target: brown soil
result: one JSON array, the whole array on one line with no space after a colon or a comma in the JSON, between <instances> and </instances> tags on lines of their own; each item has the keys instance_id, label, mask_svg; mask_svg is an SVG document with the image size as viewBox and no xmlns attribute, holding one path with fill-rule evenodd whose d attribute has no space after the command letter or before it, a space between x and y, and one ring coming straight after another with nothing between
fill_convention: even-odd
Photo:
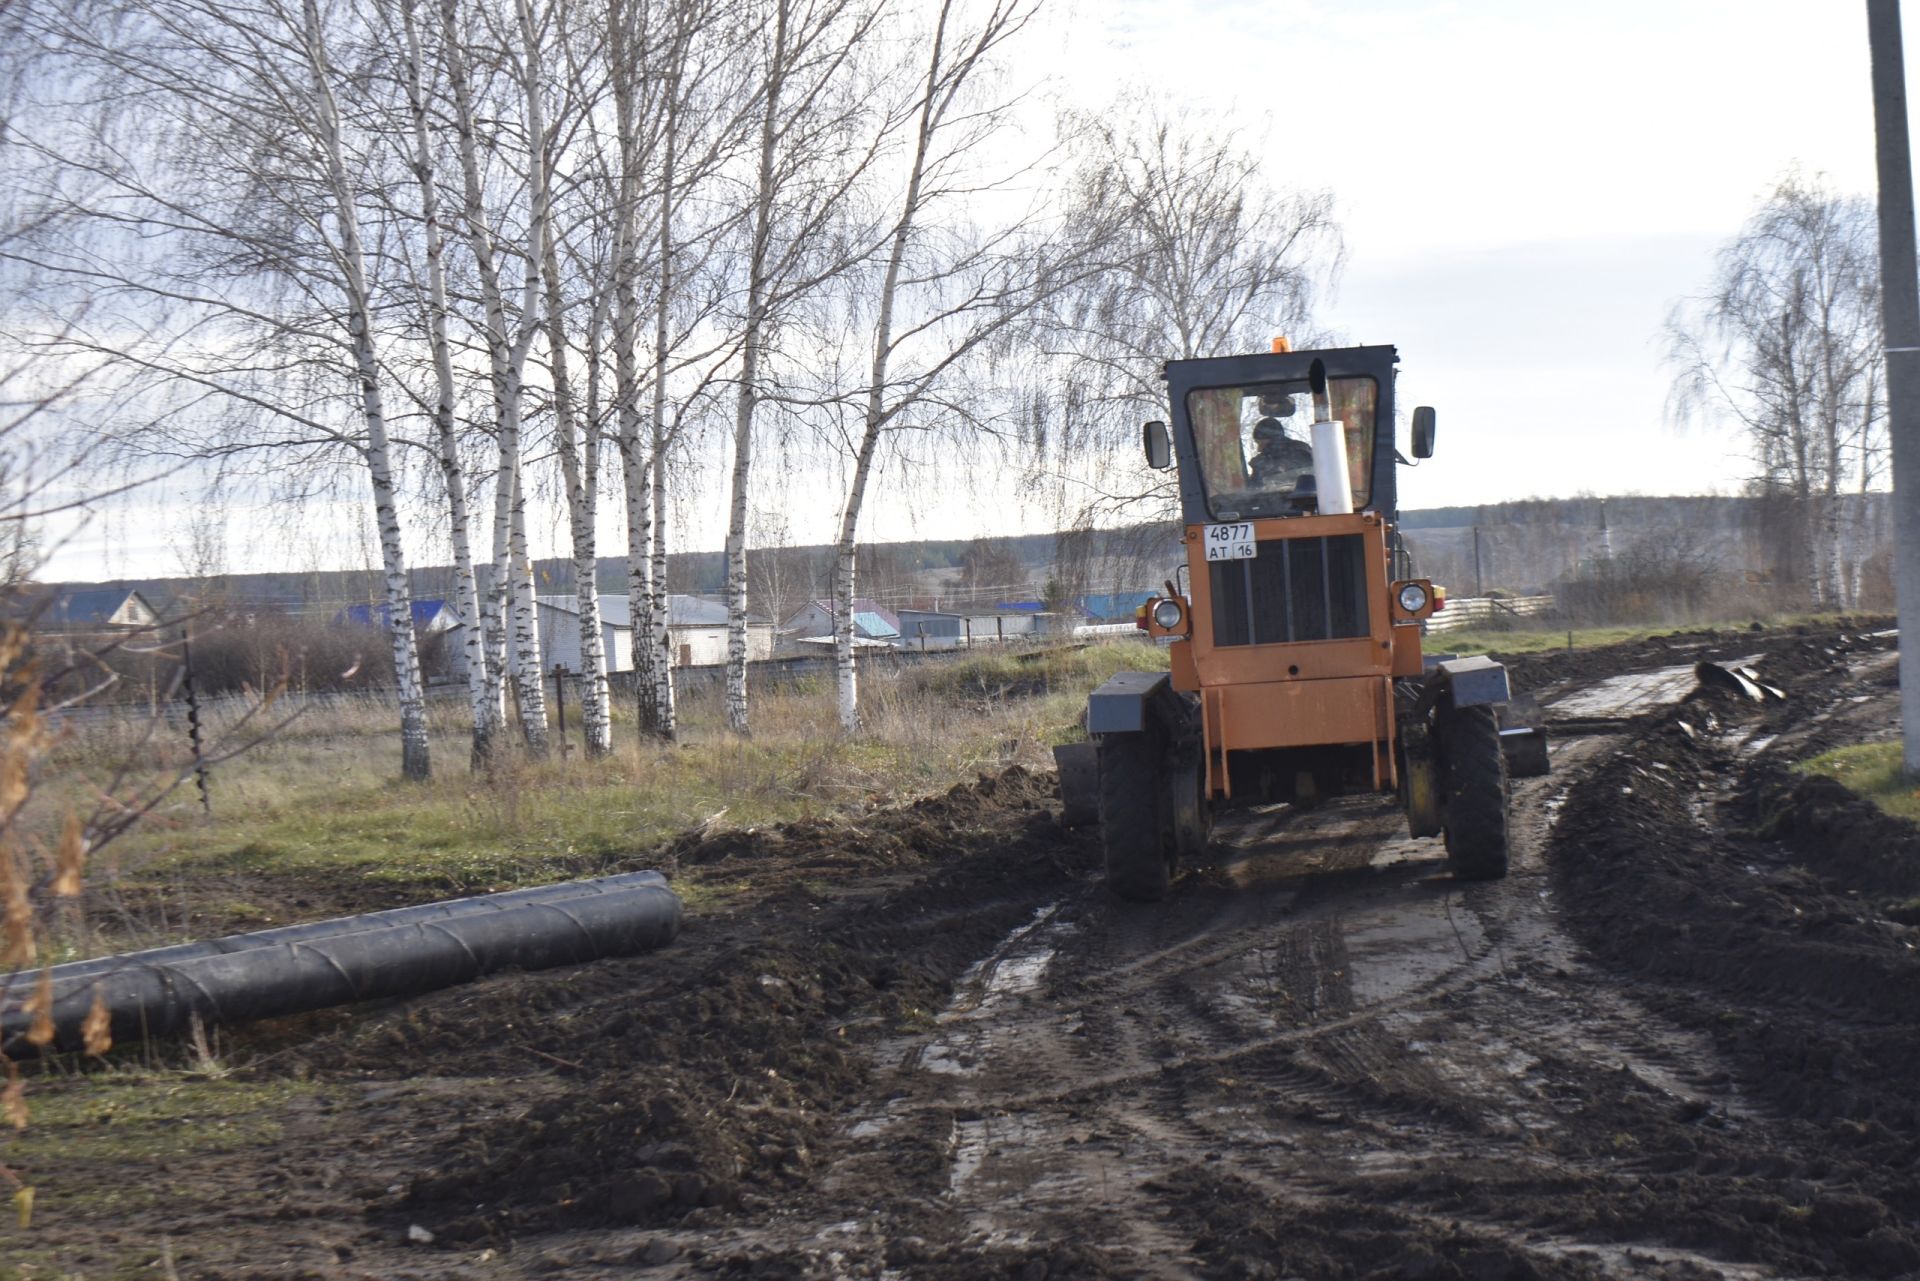
<instances>
[{"instance_id":1,"label":"brown soil","mask_svg":"<svg viewBox=\"0 0 1920 1281\"><path fill-rule=\"evenodd\" d=\"M1514 872L1497 884L1456 885L1435 841L1409 841L1394 810L1365 800L1237 815L1221 824L1211 857L1152 909L1116 903L1099 886L1093 837L1057 827L1050 779L1017 771L862 819L687 839L662 852L697 907L680 942L651 957L486 981L424 998L250 1029L222 1047L252 1083L314 1080L319 1093L284 1105L274 1140L217 1153L85 1166L90 1184L165 1182L176 1194L114 1212L60 1199L61 1169L29 1172L55 1195L33 1242L71 1271L159 1267L161 1240L181 1277L1163 1278L1920 1277L1920 932L1904 922L1920 833L1786 768L1791 759L1888 717L1883 644L1849 628L1699 635L1519 664L1515 683L1564 690L1616 673L1754 653L1790 699L1763 706L1705 694L1599 734L1555 739L1555 775L1514 786ZM84 1078L40 1084L52 1095L94 1088Z\"/></svg>"},{"instance_id":2,"label":"brown soil","mask_svg":"<svg viewBox=\"0 0 1920 1281\"><path fill-rule=\"evenodd\" d=\"M1682 1177L1719 1167L1738 1173L1744 1188L1701 1219L1702 1229L1775 1266L1823 1275L1896 1276L1920 1268L1920 1084L1909 1068L1920 1053L1920 932L1877 911L1874 893L1912 885L1914 873L1893 860L1920 843L1920 833L1820 779L1790 783L1779 752L1754 758L1736 746L1755 731L1789 734L1807 709L1788 706L1765 713L1724 695L1701 696L1667 713L1625 753L1604 763L1573 789L1556 835L1555 882L1572 930L1594 953L1633 979L1650 1009L1708 1031L1739 1092L1763 1108L1771 1142L1758 1153L1695 1142L1673 1160Z\"/></svg>"},{"instance_id":3,"label":"brown soil","mask_svg":"<svg viewBox=\"0 0 1920 1281\"><path fill-rule=\"evenodd\" d=\"M738 1209L744 1197L776 1198L805 1180L815 1164L812 1152L839 1111L864 1095L870 1084L869 1046L878 1033L929 1019L958 975L1041 902L1090 869L1088 842L1068 838L1053 820L1051 782L1016 770L909 808L877 815L858 828L817 822L706 840L677 851L683 867L718 868L754 883L752 902L701 924L742 926L734 937L690 947L670 964L646 958L500 983L455 1006L427 1006L407 1019L354 1027L309 1059L324 1068L374 1070L398 1054L441 1072L514 1076L558 1064L581 1086L536 1104L522 1116L482 1122L449 1135L449 1157L436 1172L414 1182L401 1213L455 1243L571 1224L665 1225L699 1208ZM909 868L918 875L840 895L813 883L810 875L852 870L869 875ZM517 1027L533 1034L473 1050L474 1028Z\"/></svg>"},{"instance_id":4,"label":"brown soil","mask_svg":"<svg viewBox=\"0 0 1920 1281\"><path fill-rule=\"evenodd\" d=\"M1870 643L1865 636L1894 626L1888 617L1847 618L1836 624L1803 624L1781 629L1765 629L1758 626L1687 629L1618 645L1566 651L1492 655L1507 665L1517 687L1539 691L1558 683L1581 684L1628 672L1696 662L1726 660L1762 651L1768 654L1768 670L1781 677Z\"/></svg>"}]
</instances>

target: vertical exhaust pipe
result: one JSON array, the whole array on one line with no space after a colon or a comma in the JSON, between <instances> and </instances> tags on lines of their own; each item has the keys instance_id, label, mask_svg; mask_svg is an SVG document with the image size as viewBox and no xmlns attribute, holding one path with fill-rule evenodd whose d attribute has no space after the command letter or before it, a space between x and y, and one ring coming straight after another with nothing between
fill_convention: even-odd
<instances>
[{"instance_id":1,"label":"vertical exhaust pipe","mask_svg":"<svg viewBox=\"0 0 1920 1281\"><path fill-rule=\"evenodd\" d=\"M1344 423L1332 418L1327 376L1322 362L1316 359L1310 367L1309 378L1314 414L1311 431L1318 513L1325 515L1351 514L1354 509Z\"/></svg>"}]
</instances>

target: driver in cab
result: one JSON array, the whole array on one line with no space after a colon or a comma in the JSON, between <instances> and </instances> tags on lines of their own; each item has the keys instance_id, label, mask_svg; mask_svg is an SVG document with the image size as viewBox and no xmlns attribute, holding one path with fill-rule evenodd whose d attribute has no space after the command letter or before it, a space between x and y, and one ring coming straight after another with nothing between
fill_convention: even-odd
<instances>
[{"instance_id":1,"label":"driver in cab","mask_svg":"<svg viewBox=\"0 0 1920 1281\"><path fill-rule=\"evenodd\" d=\"M1286 492L1291 490L1299 476L1313 469L1313 456L1311 446L1287 433L1285 420L1295 413L1293 396L1282 394L1260 397L1259 408L1262 416L1252 428L1252 437L1256 451L1249 465L1252 486L1261 490Z\"/></svg>"}]
</instances>

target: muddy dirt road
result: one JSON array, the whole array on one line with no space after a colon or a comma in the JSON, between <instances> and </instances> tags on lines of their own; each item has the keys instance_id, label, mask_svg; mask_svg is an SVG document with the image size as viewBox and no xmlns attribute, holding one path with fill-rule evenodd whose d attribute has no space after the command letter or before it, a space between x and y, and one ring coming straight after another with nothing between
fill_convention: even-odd
<instances>
[{"instance_id":1,"label":"muddy dirt road","mask_svg":"<svg viewBox=\"0 0 1920 1281\"><path fill-rule=\"evenodd\" d=\"M1394 810L1359 801L1242 815L1218 831L1213 857L1154 909L1116 903L1097 884L1091 840L1053 823L1049 780L1014 773L904 811L692 843L678 851L688 881L752 885L696 921L673 952L561 974L511 976L376 1012L261 1030L252 1072L322 1082L269 1149L211 1156L170 1172L200 1203L140 1210L115 1230L165 1240L182 1276L304 1276L1422 1278L1920 1276L1920 929L1920 838L1783 769L1826 742L1886 732L1890 641L1841 631L1707 636L1631 648L1574 671L1561 656L1520 666L1572 731L1555 740L1553 776L1516 783L1514 871L1501 883L1455 885L1434 842L1408 840ZM1778 705L1694 692L1690 664L1706 655L1756 658L1791 694Z\"/></svg>"}]
</instances>

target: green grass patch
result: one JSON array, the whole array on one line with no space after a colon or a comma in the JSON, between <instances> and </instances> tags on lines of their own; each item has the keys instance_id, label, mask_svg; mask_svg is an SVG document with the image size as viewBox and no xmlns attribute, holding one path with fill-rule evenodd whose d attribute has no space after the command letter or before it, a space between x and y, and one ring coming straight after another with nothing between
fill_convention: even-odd
<instances>
[{"instance_id":1,"label":"green grass patch","mask_svg":"<svg viewBox=\"0 0 1920 1281\"><path fill-rule=\"evenodd\" d=\"M194 1159L265 1147L281 1138L288 1107L300 1100L320 1100L327 1092L313 1083L289 1081L240 1081L141 1071L122 1074L97 1074L62 1083L41 1082L28 1090L29 1125L0 1139L0 1160L25 1184L35 1188L34 1218L37 1223L70 1222L76 1218L95 1220L148 1209L182 1193L168 1172ZM0 1213L11 1208L0 1198Z\"/></svg>"},{"instance_id":2,"label":"green grass patch","mask_svg":"<svg viewBox=\"0 0 1920 1281\"><path fill-rule=\"evenodd\" d=\"M141 1072L123 1075L95 1075L60 1084L40 1083L29 1090L30 1125L0 1142L0 1158L29 1182L55 1174L65 1162L161 1161L194 1154L227 1152L269 1143L281 1134L283 1110L297 1098L319 1096L323 1087L300 1081L246 1081Z\"/></svg>"},{"instance_id":3,"label":"green grass patch","mask_svg":"<svg viewBox=\"0 0 1920 1281\"><path fill-rule=\"evenodd\" d=\"M1464 655L1490 653L1533 654L1569 648L1569 629L1514 628L1510 630L1487 628L1469 628L1428 636L1423 647L1429 652L1451 652ZM1682 630L1670 624L1638 626L1578 627L1571 630L1572 649L1589 649L1641 640Z\"/></svg>"},{"instance_id":4,"label":"green grass patch","mask_svg":"<svg viewBox=\"0 0 1920 1281\"><path fill-rule=\"evenodd\" d=\"M1904 774L1902 743L1896 742L1851 745L1826 752L1803 763L1800 767L1805 772L1830 776L1854 792L1871 800L1887 813L1920 822L1920 785Z\"/></svg>"},{"instance_id":5,"label":"green grass patch","mask_svg":"<svg viewBox=\"0 0 1920 1281\"><path fill-rule=\"evenodd\" d=\"M7 1253L0 1261L0 1281L149 1281L163 1274L158 1270L154 1250L135 1251L113 1245L87 1249L75 1266L68 1266L67 1257L76 1252L66 1248L22 1246L16 1249L6 1238L13 1210L9 1198L0 1195L0 1243L5 1245Z\"/></svg>"}]
</instances>

